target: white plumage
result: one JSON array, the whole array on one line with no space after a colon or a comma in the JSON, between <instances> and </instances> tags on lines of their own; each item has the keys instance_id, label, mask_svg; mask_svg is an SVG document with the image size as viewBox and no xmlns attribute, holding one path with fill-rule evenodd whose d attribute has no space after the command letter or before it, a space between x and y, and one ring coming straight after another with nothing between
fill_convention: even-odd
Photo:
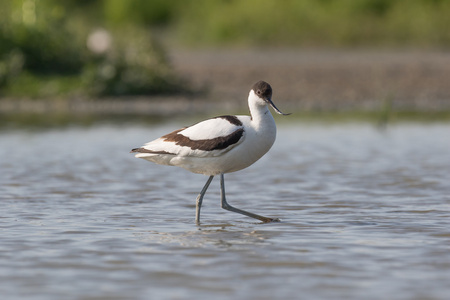
<instances>
[{"instance_id":1,"label":"white plumage","mask_svg":"<svg viewBox=\"0 0 450 300\"><path fill-rule=\"evenodd\" d=\"M249 94L248 101L251 116L221 116L203 121L188 127L180 129L163 136L131 151L137 153L135 156L155 163L181 167L189 171L210 176L205 186L197 198L196 223L200 222L200 210L203 197L212 179L216 175L221 174L222 207L231 211L237 212L266 222L274 221L274 219L264 217L232 207L226 202L225 195L223 174L238 171L251 165L264 155L272 146L276 137L276 127L275 122L268 108L269 104L277 113L286 115L277 109L271 100L272 90L269 84L263 81L259 81L252 88Z\"/></svg>"}]
</instances>

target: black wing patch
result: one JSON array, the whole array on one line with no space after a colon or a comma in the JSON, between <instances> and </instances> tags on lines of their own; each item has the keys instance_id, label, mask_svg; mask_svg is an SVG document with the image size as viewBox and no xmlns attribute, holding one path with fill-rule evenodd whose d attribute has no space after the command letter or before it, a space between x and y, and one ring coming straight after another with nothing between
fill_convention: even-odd
<instances>
[{"instance_id":1,"label":"black wing patch","mask_svg":"<svg viewBox=\"0 0 450 300\"><path fill-rule=\"evenodd\" d=\"M194 150L210 151L217 150L221 150L226 148L236 143L240 140L244 133L244 129L241 128L228 135L211 139L193 140L179 133L184 129L177 130L162 137L166 141L171 142L175 142L176 145L188 147Z\"/></svg>"},{"instance_id":2,"label":"black wing patch","mask_svg":"<svg viewBox=\"0 0 450 300\"><path fill-rule=\"evenodd\" d=\"M232 124L237 126L241 126L243 125L241 121L235 116L229 115L222 115L224 116L219 116L215 118L221 118L226 120Z\"/></svg>"}]
</instances>

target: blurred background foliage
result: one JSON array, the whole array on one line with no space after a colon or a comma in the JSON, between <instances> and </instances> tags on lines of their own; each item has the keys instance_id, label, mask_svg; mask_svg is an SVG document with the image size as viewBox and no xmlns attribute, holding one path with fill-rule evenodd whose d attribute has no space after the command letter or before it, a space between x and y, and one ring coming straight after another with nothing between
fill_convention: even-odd
<instances>
[{"instance_id":1,"label":"blurred background foliage","mask_svg":"<svg viewBox=\"0 0 450 300\"><path fill-rule=\"evenodd\" d=\"M444 0L287 0L271 1L267 0L225 1L215 1L201 0L199 1L187 1L192 5L187 5L179 15L176 28L178 36L188 43L225 44L236 43L259 45L325 47L352 47L356 46L373 47L387 46L394 47L448 47L450 43L449 25L450 1Z\"/></svg>"},{"instance_id":2,"label":"blurred background foliage","mask_svg":"<svg viewBox=\"0 0 450 300\"><path fill-rule=\"evenodd\" d=\"M340 48L359 47L396 47L446 49L450 46L450 1L443 0L206 0L45 0L2 0L0 7L0 95L11 97L48 97L140 95L187 92L187 84L173 72L162 45L169 47L288 47Z\"/></svg>"},{"instance_id":3,"label":"blurred background foliage","mask_svg":"<svg viewBox=\"0 0 450 300\"><path fill-rule=\"evenodd\" d=\"M1 3L0 20L0 86L2 95L12 97L38 97L109 96L175 93L185 90L185 84L172 72L164 50L143 23L130 17L126 22L121 15L117 13L118 9L125 14L127 1L82 1L76 0L68 1L46 0L6 0ZM140 11L138 7L128 9Z\"/></svg>"}]
</instances>

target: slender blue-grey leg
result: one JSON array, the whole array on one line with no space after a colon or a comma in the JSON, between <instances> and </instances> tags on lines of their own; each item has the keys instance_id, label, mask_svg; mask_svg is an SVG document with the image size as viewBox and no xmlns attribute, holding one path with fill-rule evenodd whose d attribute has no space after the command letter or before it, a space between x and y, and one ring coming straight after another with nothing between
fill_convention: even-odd
<instances>
[{"instance_id":1,"label":"slender blue-grey leg","mask_svg":"<svg viewBox=\"0 0 450 300\"><path fill-rule=\"evenodd\" d=\"M227 210L245 215L249 217L257 219L265 223L272 222L279 222L280 220L276 218L270 218L262 216L236 208L232 206L227 203L225 195L224 176L223 174L220 174L220 178L221 196L221 207Z\"/></svg>"},{"instance_id":2,"label":"slender blue-grey leg","mask_svg":"<svg viewBox=\"0 0 450 300\"><path fill-rule=\"evenodd\" d=\"M200 222L200 211L204 195L206 192L214 176L210 176L207 181L197 198L196 201L196 215L195 220L198 225Z\"/></svg>"}]
</instances>

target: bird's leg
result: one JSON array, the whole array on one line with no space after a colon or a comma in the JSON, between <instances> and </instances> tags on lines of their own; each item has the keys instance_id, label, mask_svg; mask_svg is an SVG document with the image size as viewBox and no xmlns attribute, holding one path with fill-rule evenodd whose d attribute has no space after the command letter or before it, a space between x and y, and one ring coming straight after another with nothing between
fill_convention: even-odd
<instances>
[{"instance_id":1,"label":"bird's leg","mask_svg":"<svg viewBox=\"0 0 450 300\"><path fill-rule=\"evenodd\" d=\"M196 215L195 220L197 224L200 224L200 211L204 195L206 192L214 176L213 175L209 177L206 183L198 196L196 200Z\"/></svg>"},{"instance_id":2,"label":"bird's leg","mask_svg":"<svg viewBox=\"0 0 450 300\"><path fill-rule=\"evenodd\" d=\"M220 174L220 178L221 196L221 207L227 210L245 215L259 220L265 223L272 222L279 222L279 219L275 218L275 219L262 216L236 208L232 206L227 203L225 195L224 176L223 174Z\"/></svg>"}]
</instances>

